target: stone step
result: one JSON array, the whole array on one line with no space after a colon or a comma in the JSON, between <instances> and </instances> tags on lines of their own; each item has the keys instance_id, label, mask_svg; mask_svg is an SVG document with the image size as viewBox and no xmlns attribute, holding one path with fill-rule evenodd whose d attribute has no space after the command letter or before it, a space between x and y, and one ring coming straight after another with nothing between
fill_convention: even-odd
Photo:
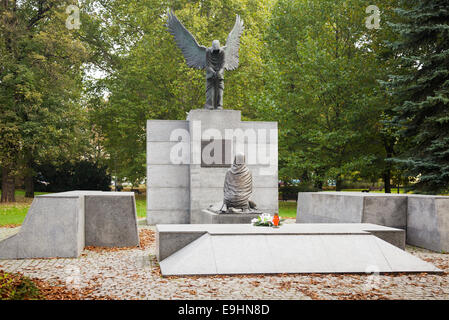
<instances>
[{"instance_id":1,"label":"stone step","mask_svg":"<svg viewBox=\"0 0 449 320\"><path fill-rule=\"evenodd\" d=\"M210 233L206 232L182 248L160 262L162 276L201 275L263 274L298 273L359 273L422 272L443 272L431 264L424 261L369 233L357 233L351 234L339 232L328 234L322 233L294 234L269 232L242 234Z\"/></svg>"},{"instance_id":2,"label":"stone step","mask_svg":"<svg viewBox=\"0 0 449 320\"><path fill-rule=\"evenodd\" d=\"M405 230L392 228L367 223L315 224L289 224L284 223L280 228L260 227L256 227L249 224L194 224L190 225L184 224L157 225L156 230L156 234L157 254L159 261L164 259L175 252L181 249L189 243L206 233L213 235L222 235L226 234L239 235L253 234L298 235L308 235L313 234L317 235L330 234L371 234L403 250L405 249Z\"/></svg>"}]
</instances>

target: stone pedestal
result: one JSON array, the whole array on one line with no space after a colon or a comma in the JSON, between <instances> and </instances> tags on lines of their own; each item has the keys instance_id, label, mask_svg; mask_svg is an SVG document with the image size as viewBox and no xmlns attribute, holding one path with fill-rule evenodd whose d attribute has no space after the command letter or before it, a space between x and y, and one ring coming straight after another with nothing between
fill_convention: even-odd
<instances>
[{"instance_id":1,"label":"stone pedestal","mask_svg":"<svg viewBox=\"0 0 449 320\"><path fill-rule=\"evenodd\" d=\"M200 212L197 217L198 224L250 224L252 219L257 218L259 214L241 214L243 213L232 214L226 213L218 214L209 210L205 209Z\"/></svg>"},{"instance_id":2,"label":"stone pedestal","mask_svg":"<svg viewBox=\"0 0 449 320\"><path fill-rule=\"evenodd\" d=\"M202 211L213 204L223 200L223 189L225 174L237 152L245 153L247 164L253 175L253 192L252 199L263 212L278 212L278 167L277 122L263 122L241 121L241 112L236 110L212 110L196 109L190 111L186 121L156 120L148 120L147 125L147 218L148 224L175 224L202 223Z\"/></svg>"}]
</instances>

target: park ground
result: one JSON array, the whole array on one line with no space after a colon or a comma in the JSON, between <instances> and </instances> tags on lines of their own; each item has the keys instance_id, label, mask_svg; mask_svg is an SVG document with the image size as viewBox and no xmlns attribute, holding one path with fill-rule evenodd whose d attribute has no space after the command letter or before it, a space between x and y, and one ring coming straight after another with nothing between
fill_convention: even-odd
<instances>
[{"instance_id":1,"label":"park ground","mask_svg":"<svg viewBox=\"0 0 449 320\"><path fill-rule=\"evenodd\" d=\"M16 190L15 196L16 198L16 203L0 203L0 227L10 226L12 227L21 225L24 220L28 210L32 202L33 198L25 198L25 192L22 190ZM296 218L296 201L279 201L279 215L283 218ZM146 218L146 194L135 194L137 214L139 218ZM347 189L346 191L360 191L363 189ZM35 195L41 195L46 193L36 192ZM404 193L404 189L400 189L400 193ZM381 191L371 191L374 192L383 192Z\"/></svg>"},{"instance_id":2,"label":"park ground","mask_svg":"<svg viewBox=\"0 0 449 320\"><path fill-rule=\"evenodd\" d=\"M32 202L33 198L25 198L25 192L22 190L17 190L15 194L16 199L15 203L0 204L0 227L5 226L13 227L21 225L24 220L28 210ZM280 216L286 218L296 218L296 201L279 201L279 206ZM135 194L137 214L138 218L146 218L146 195L142 194ZM39 195L46 194L37 192L35 195Z\"/></svg>"},{"instance_id":3,"label":"park ground","mask_svg":"<svg viewBox=\"0 0 449 320\"><path fill-rule=\"evenodd\" d=\"M156 258L155 227L140 225L139 229L140 237L140 248L95 248L87 247L78 259L44 259L0 260L0 297L2 292L1 283L1 272L25 277L31 280L41 292L41 299L173 299L267 299L282 300L286 299L307 300L386 299L449 299L449 255L408 246L406 250L410 253L433 264L443 270L443 274L384 274L380 275L354 274L341 275L297 274L210 276L162 277ZM18 228L0 228L0 240L4 232L12 233Z\"/></svg>"},{"instance_id":4,"label":"park ground","mask_svg":"<svg viewBox=\"0 0 449 320\"><path fill-rule=\"evenodd\" d=\"M25 192L22 190L16 190L15 194L16 202L12 203L0 203L0 227L8 226L13 227L21 225L24 220L28 210L33 200L32 198L25 198ZM137 214L140 219L146 217L146 195L136 195L136 204ZM36 192L35 196L46 194L41 192ZM1 196L1 190L0 193Z\"/></svg>"},{"instance_id":5,"label":"park ground","mask_svg":"<svg viewBox=\"0 0 449 320\"><path fill-rule=\"evenodd\" d=\"M140 246L133 248L100 248L86 247L81 256L76 259L46 259L0 260L0 299L4 296L16 299L78 300L83 299L273 299L277 300L290 299L301 300L392 299L449 299L449 254L438 253L410 246L406 248L407 252L433 264L444 271L442 274L386 274L378 275L360 274L338 275L303 274L209 276L197 277L162 277L155 255L156 250L154 226L139 225ZM0 205L0 241L18 231L32 200L24 198L24 192L18 191L16 204ZM294 218L296 214L296 201L280 201L280 216L287 218ZM145 195L136 195L137 208L139 217L145 217ZM22 290L21 296L11 296L12 290L5 284L18 283ZM285 223L294 223L294 219L288 219Z\"/></svg>"}]
</instances>

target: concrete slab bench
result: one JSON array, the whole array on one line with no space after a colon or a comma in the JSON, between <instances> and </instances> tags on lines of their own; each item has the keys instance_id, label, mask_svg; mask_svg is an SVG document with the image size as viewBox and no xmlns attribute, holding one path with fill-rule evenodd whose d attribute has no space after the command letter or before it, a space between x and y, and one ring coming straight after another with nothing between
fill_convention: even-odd
<instances>
[{"instance_id":1,"label":"concrete slab bench","mask_svg":"<svg viewBox=\"0 0 449 320\"><path fill-rule=\"evenodd\" d=\"M80 255L85 246L126 247L139 246L135 200L134 193L122 192L76 191L67 192L36 196L18 233L0 241L0 259L52 258L57 257L74 258Z\"/></svg>"}]
</instances>

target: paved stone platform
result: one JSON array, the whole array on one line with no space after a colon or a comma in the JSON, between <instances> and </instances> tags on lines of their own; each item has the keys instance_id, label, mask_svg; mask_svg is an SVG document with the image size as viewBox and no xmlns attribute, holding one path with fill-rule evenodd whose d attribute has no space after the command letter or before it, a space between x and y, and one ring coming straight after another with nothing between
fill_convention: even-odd
<instances>
[{"instance_id":1,"label":"paved stone platform","mask_svg":"<svg viewBox=\"0 0 449 320\"><path fill-rule=\"evenodd\" d=\"M402 230L368 224L287 224L279 228L257 227L250 225L221 225L157 225L156 243L157 249L157 256L160 262L161 271L164 276L177 275L252 274L289 273L366 273L370 268L377 272L440 272L434 266L411 255L373 234L378 231L383 235L390 234L386 239L396 243L400 240L403 246L405 234Z\"/></svg>"},{"instance_id":2,"label":"paved stone platform","mask_svg":"<svg viewBox=\"0 0 449 320\"><path fill-rule=\"evenodd\" d=\"M188 277L161 277L159 266L155 258L156 248L154 238L155 226L139 226L142 247L114 249L98 248L86 248L78 259L41 259L7 260L0 261L0 269L9 272L20 272L27 276L40 279L52 284L61 281L71 287L83 289L89 287L93 295L102 296L106 295L121 299L155 299L214 300L218 299L233 300L237 299L264 300L273 299L277 300L330 299L372 299L377 300L396 299L424 300L428 299L449 300L449 254L436 253L424 249L407 246L406 251L418 258L429 261L446 273L378 274L371 272L364 274L298 274L244 275ZM0 236L15 231L0 227Z\"/></svg>"},{"instance_id":3,"label":"paved stone platform","mask_svg":"<svg viewBox=\"0 0 449 320\"><path fill-rule=\"evenodd\" d=\"M249 224L235 224L231 225L225 224L198 224L188 225L184 224L174 225L156 225L157 234L156 232L157 255L159 260L162 260L184 247L191 242L197 239L207 233L213 235L244 235L248 234L297 235L309 235L313 234L317 235L332 234L340 235L349 234L372 234L384 240L401 249L405 249L405 234L404 230L392 228L371 224L296 224L291 223L282 225L280 228L256 227Z\"/></svg>"},{"instance_id":4,"label":"paved stone platform","mask_svg":"<svg viewBox=\"0 0 449 320\"><path fill-rule=\"evenodd\" d=\"M235 235L215 235L205 234L182 249L160 262L161 271L163 276L180 275L216 275L251 274L318 273L366 273L370 271L382 273L403 272L440 272L436 267L405 252L372 235Z\"/></svg>"}]
</instances>

